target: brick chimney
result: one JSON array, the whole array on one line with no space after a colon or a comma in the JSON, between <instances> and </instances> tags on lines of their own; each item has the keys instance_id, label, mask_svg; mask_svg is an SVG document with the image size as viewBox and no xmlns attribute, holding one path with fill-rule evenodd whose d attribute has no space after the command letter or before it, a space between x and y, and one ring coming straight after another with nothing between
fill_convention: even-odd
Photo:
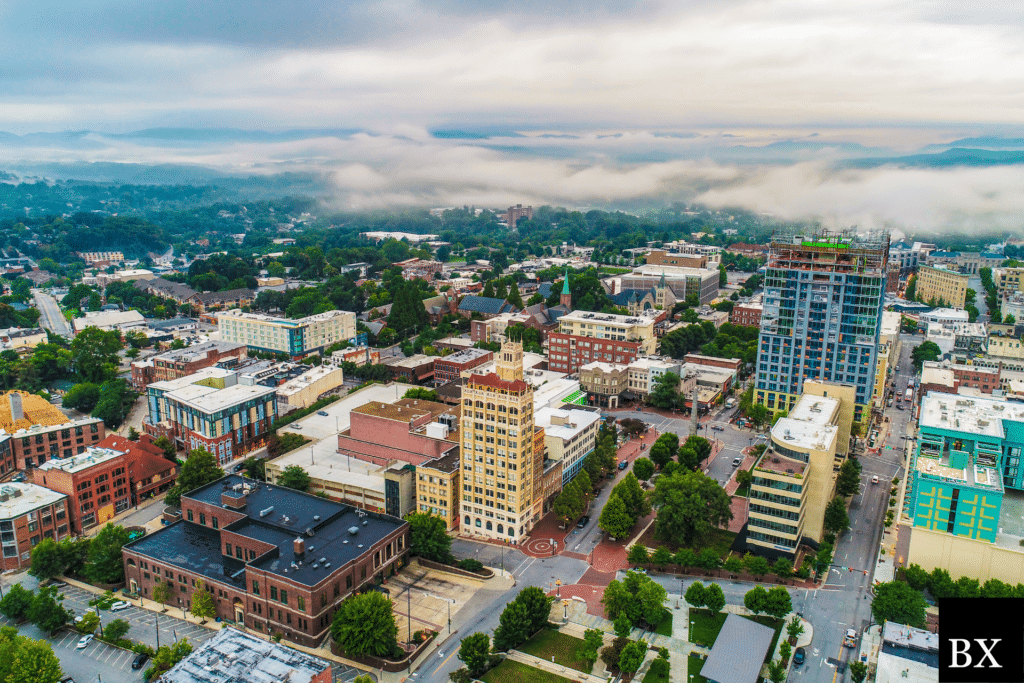
<instances>
[{"instance_id":1,"label":"brick chimney","mask_svg":"<svg viewBox=\"0 0 1024 683\"><path fill-rule=\"evenodd\" d=\"M298 537L293 540L293 549L295 555L303 555L305 551L305 543L304 538Z\"/></svg>"}]
</instances>

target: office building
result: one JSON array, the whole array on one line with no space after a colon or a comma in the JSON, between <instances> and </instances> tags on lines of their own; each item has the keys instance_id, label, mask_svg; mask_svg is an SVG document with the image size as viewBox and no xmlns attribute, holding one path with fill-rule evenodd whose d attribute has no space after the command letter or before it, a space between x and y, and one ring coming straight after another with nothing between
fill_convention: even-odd
<instances>
[{"instance_id":1,"label":"office building","mask_svg":"<svg viewBox=\"0 0 1024 683\"><path fill-rule=\"evenodd\" d=\"M58 541L67 538L70 534L67 517L67 496L32 483L0 483L0 546L2 550L2 570L6 572L27 568L31 563L31 550L46 537Z\"/></svg>"},{"instance_id":2,"label":"office building","mask_svg":"<svg viewBox=\"0 0 1024 683\"><path fill-rule=\"evenodd\" d=\"M230 682L267 683L277 682L300 683L332 683L332 666L330 662L268 640L263 639L228 626L220 630L172 668L160 676L161 683L226 683Z\"/></svg>"},{"instance_id":3,"label":"office building","mask_svg":"<svg viewBox=\"0 0 1024 683\"><path fill-rule=\"evenodd\" d=\"M324 395L341 387L344 381L344 374L341 367L327 364L303 369L301 365L288 374L296 373L285 381L277 386L278 405L280 414L309 407Z\"/></svg>"},{"instance_id":4,"label":"office building","mask_svg":"<svg viewBox=\"0 0 1024 683\"><path fill-rule=\"evenodd\" d=\"M1024 278L1024 267L1001 267L992 269L992 273L993 283L996 287L999 301L1003 301L1013 294L1021 291L1021 283ZM1003 312L1004 317L1007 314Z\"/></svg>"},{"instance_id":5,"label":"office building","mask_svg":"<svg viewBox=\"0 0 1024 683\"><path fill-rule=\"evenodd\" d=\"M458 380L464 371L470 370L492 360L494 353L485 349L471 348L446 356L437 357L434 361L434 381L439 382L450 382Z\"/></svg>"},{"instance_id":6,"label":"office building","mask_svg":"<svg viewBox=\"0 0 1024 683\"><path fill-rule=\"evenodd\" d=\"M853 419L853 388L808 382L808 387L820 394L804 394L787 417L779 419L772 428L768 447L752 470L754 477L749 498L748 543L788 557L793 556L804 538L818 544L824 536L824 510L835 493L835 473L844 461L850 435L849 426Z\"/></svg>"},{"instance_id":7,"label":"office building","mask_svg":"<svg viewBox=\"0 0 1024 683\"><path fill-rule=\"evenodd\" d=\"M257 313L244 313L237 308L217 315L222 341L246 345L251 349L285 354L295 357L318 351L339 342L358 343L355 314L347 311L331 311L296 319L279 318Z\"/></svg>"},{"instance_id":8,"label":"office building","mask_svg":"<svg viewBox=\"0 0 1024 683\"><path fill-rule=\"evenodd\" d=\"M433 514L445 521L448 531L456 530L459 525L460 477L460 456L457 448L439 458L425 462L417 467L416 493L417 497L416 509L421 512Z\"/></svg>"},{"instance_id":9,"label":"office building","mask_svg":"<svg viewBox=\"0 0 1024 683\"><path fill-rule=\"evenodd\" d=\"M240 384L236 373L219 368L206 368L198 373L173 380L151 383L147 389L149 414L144 421L145 432L153 436L167 435L179 449L189 450L204 448L215 455L220 463L224 463L265 445L273 421L278 414L276 386L250 385Z\"/></svg>"},{"instance_id":10,"label":"office building","mask_svg":"<svg viewBox=\"0 0 1024 683\"><path fill-rule=\"evenodd\" d=\"M535 492L542 495L543 448L535 449L534 411L534 391L523 378L522 345L512 342L502 344L495 373L484 375L474 374L467 378L462 395L462 462L461 533L517 541L528 533L540 515L543 500L535 500Z\"/></svg>"},{"instance_id":11,"label":"office building","mask_svg":"<svg viewBox=\"0 0 1024 683\"><path fill-rule=\"evenodd\" d=\"M535 412L535 425L544 429L545 468L549 467L546 461L561 461L561 485L565 485L582 469L583 461L596 447L599 428L601 422L599 414L593 410L541 408Z\"/></svg>"},{"instance_id":12,"label":"office building","mask_svg":"<svg viewBox=\"0 0 1024 683\"><path fill-rule=\"evenodd\" d=\"M196 590L207 590L213 598L217 618L244 625L246 629L269 636L278 633L287 639L307 647L318 647L329 635L331 620L341 601L394 574L406 561L409 544L409 523L391 516L361 510L320 497L231 475L181 496L182 520L123 546L125 575L130 591L151 601L155 584L164 581L174 590L170 603L187 610Z\"/></svg>"},{"instance_id":13,"label":"office building","mask_svg":"<svg viewBox=\"0 0 1024 683\"><path fill-rule=\"evenodd\" d=\"M621 364L627 364L642 356L654 355L658 346L654 330L655 318L646 316L636 317L575 311L559 318L559 331L549 336L549 366L551 370L567 373L575 373L581 366L594 361Z\"/></svg>"},{"instance_id":14,"label":"office building","mask_svg":"<svg viewBox=\"0 0 1024 683\"><path fill-rule=\"evenodd\" d=\"M965 307L966 296L970 275L958 271L951 268L938 265L932 266L923 265L919 269L916 280L916 295L918 300L933 305L934 301L940 306L948 306L955 309L961 309Z\"/></svg>"},{"instance_id":15,"label":"office building","mask_svg":"<svg viewBox=\"0 0 1024 683\"><path fill-rule=\"evenodd\" d=\"M823 230L812 234L777 234L773 239L767 267L756 377L755 402L774 412L792 410L807 380L849 384L856 389L856 421L866 423L870 416L870 403L874 387L889 235L882 230L858 236L854 231L834 232Z\"/></svg>"}]
</instances>

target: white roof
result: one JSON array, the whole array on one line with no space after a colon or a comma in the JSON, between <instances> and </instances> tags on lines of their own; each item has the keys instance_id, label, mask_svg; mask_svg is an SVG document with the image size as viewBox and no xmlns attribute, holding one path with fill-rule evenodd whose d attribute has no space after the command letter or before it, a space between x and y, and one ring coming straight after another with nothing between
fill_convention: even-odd
<instances>
[{"instance_id":1,"label":"white roof","mask_svg":"<svg viewBox=\"0 0 1024 683\"><path fill-rule=\"evenodd\" d=\"M56 458L48 460L36 467L41 471L59 470L69 473L75 473L105 462L124 456L124 452L108 448L88 447L83 453L67 458L60 459Z\"/></svg>"},{"instance_id":2,"label":"white roof","mask_svg":"<svg viewBox=\"0 0 1024 683\"><path fill-rule=\"evenodd\" d=\"M1005 437L1002 420L1010 420L1016 422L1024 422L1024 404L999 399L975 397L969 398L957 395L935 392L930 392L921 400L919 426L983 435L1001 439Z\"/></svg>"},{"instance_id":3,"label":"white roof","mask_svg":"<svg viewBox=\"0 0 1024 683\"><path fill-rule=\"evenodd\" d=\"M292 379L282 386L277 387L277 394L284 396L289 396L298 392L306 389L315 382L336 373L340 384L342 376L342 368L331 365L323 365L315 367L299 376Z\"/></svg>"},{"instance_id":4,"label":"white roof","mask_svg":"<svg viewBox=\"0 0 1024 683\"><path fill-rule=\"evenodd\" d=\"M831 443L837 438L838 427L830 422L839 406L839 401L832 398L804 395L800 398L788 417L779 419L771 431L772 440L784 446L791 445L805 449L822 451L829 450Z\"/></svg>"},{"instance_id":5,"label":"white roof","mask_svg":"<svg viewBox=\"0 0 1024 683\"><path fill-rule=\"evenodd\" d=\"M237 374L230 370L214 367L208 367L202 369L195 373L174 379L155 382L149 385L149 386L169 392L177 390L197 383L204 380L232 378Z\"/></svg>"},{"instance_id":6,"label":"white roof","mask_svg":"<svg viewBox=\"0 0 1024 683\"><path fill-rule=\"evenodd\" d=\"M0 520L12 520L36 509L53 504L66 498L65 494L57 492L47 488L27 483L10 483L0 484Z\"/></svg>"},{"instance_id":7,"label":"white roof","mask_svg":"<svg viewBox=\"0 0 1024 683\"><path fill-rule=\"evenodd\" d=\"M589 429L596 423L600 421L600 417L598 413L587 410L569 410L546 407L535 411L534 421L535 425L544 428L546 436L560 437L565 441L569 441ZM564 424L554 424L554 420L564 421Z\"/></svg>"},{"instance_id":8,"label":"white roof","mask_svg":"<svg viewBox=\"0 0 1024 683\"><path fill-rule=\"evenodd\" d=\"M167 398L188 405L206 413L213 413L236 404L255 398L266 397L275 393L276 388L257 385L235 385L220 389L213 388L200 385L193 385L167 394Z\"/></svg>"}]
</instances>

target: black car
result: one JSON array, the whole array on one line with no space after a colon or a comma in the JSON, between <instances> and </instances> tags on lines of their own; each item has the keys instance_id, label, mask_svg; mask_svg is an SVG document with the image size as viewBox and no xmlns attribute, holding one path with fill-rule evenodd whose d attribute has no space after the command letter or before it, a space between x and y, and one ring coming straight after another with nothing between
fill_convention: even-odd
<instances>
[{"instance_id":1,"label":"black car","mask_svg":"<svg viewBox=\"0 0 1024 683\"><path fill-rule=\"evenodd\" d=\"M133 660L131 665L133 670L137 670L143 667L149 657L148 653L142 652L137 654Z\"/></svg>"},{"instance_id":2,"label":"black car","mask_svg":"<svg viewBox=\"0 0 1024 683\"><path fill-rule=\"evenodd\" d=\"M793 659L793 663L795 667L799 667L804 663L805 659L805 650L802 646L795 649Z\"/></svg>"},{"instance_id":3,"label":"black car","mask_svg":"<svg viewBox=\"0 0 1024 683\"><path fill-rule=\"evenodd\" d=\"M583 528L588 524L590 520L590 516L583 516L578 522L577 524L577 528Z\"/></svg>"},{"instance_id":4,"label":"black car","mask_svg":"<svg viewBox=\"0 0 1024 683\"><path fill-rule=\"evenodd\" d=\"M317 412L317 415L322 416L329 416L329 414L325 411L321 410Z\"/></svg>"}]
</instances>

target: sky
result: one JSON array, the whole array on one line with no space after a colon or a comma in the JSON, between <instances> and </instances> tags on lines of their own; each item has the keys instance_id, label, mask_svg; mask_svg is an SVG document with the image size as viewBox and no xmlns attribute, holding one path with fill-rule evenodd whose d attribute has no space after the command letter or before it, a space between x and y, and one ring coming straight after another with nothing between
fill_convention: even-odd
<instances>
[{"instance_id":1,"label":"sky","mask_svg":"<svg viewBox=\"0 0 1024 683\"><path fill-rule=\"evenodd\" d=\"M342 205L545 202L579 205L697 200L790 216L832 216L834 220L965 225L964 220L1009 221L1020 208L1021 167L842 170L836 163L852 157L895 156L975 136L1024 138L1024 3L996 0L972 4L942 0L866 0L856 3L786 0L569 1L425 0L354 1L167 0L157 3L132 0L8 0L0 4L5 40L0 42L0 130L20 135L39 132L92 131L74 144L17 142L16 149L0 150L0 162L68 160L204 164L237 173L316 167L331 173ZM353 134L312 134L286 140L153 141L115 136L148 128L359 131ZM793 140L805 146L780 159L764 154L768 144ZM438 129L491 134L490 139L439 139Z\"/></svg>"}]
</instances>

